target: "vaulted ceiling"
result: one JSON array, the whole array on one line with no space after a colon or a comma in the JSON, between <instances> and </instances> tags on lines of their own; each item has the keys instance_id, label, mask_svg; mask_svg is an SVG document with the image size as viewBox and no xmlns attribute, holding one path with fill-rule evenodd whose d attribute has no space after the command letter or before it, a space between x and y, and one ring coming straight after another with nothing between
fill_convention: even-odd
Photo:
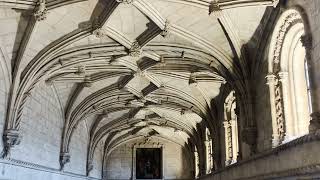
<instances>
[{"instance_id":1,"label":"vaulted ceiling","mask_svg":"<svg viewBox=\"0 0 320 180\"><path fill-rule=\"evenodd\" d=\"M68 153L70 139L74 130L79 122L85 120L90 124L90 153L99 141L108 139L105 148L111 148L134 137L159 136L182 145L190 142L196 142L199 137L196 125L201 122L212 130L215 125L212 100L223 90L222 86L248 76L249 61L243 54L246 50L242 47L256 37L257 30L268 6L276 6L277 0L222 0L218 1L202 0L49 0L45 1L27 0L0 0L1 48L4 60L13 67L8 67L8 75L12 81L11 88L11 110L8 116L8 128L19 129L20 118L24 103L37 83L45 81L47 86L54 86L57 91L65 117L62 151Z\"/></svg>"}]
</instances>

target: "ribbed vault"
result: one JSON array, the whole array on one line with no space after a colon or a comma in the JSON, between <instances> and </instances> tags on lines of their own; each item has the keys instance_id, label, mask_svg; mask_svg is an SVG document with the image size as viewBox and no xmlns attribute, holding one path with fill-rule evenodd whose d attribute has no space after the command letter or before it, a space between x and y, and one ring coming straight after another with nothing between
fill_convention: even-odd
<instances>
[{"instance_id":1,"label":"ribbed vault","mask_svg":"<svg viewBox=\"0 0 320 180\"><path fill-rule=\"evenodd\" d=\"M218 137L214 99L223 91L234 88L241 99L251 99L250 88L245 79L250 76L250 60L243 54L247 52L243 47L254 35L267 6L276 6L277 0L222 0L218 1L200 0L73 0L42 0L38 1L24 0L16 1L0 0L0 7L5 7L12 17L0 22L0 27L16 18L19 23L12 23L16 31L7 31L15 37L12 42L6 42L0 46L6 64L12 64L12 69L8 68L10 87L9 106L7 112L5 138L15 137L17 141L7 142L4 157L9 153L11 147L17 144L21 136L20 131L21 118L25 103L36 85L44 80L47 86L54 86L59 96L65 120L62 134L60 162L62 168L70 159L70 143L73 133L80 122L86 119L90 120L88 152L87 159L87 174L92 168L92 161L97 144L104 143L105 157L116 147L135 138L148 138L154 136L168 140L180 145L190 152L195 146L200 150L202 134L198 126L207 127L214 139ZM254 125L250 103L243 103L241 109L244 119L244 125L249 127Z\"/></svg>"}]
</instances>

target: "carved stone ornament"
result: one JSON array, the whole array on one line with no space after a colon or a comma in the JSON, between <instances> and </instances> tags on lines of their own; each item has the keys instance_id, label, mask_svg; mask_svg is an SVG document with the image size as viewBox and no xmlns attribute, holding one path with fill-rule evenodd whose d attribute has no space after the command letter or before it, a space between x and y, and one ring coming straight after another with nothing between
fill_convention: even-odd
<instances>
[{"instance_id":1,"label":"carved stone ornament","mask_svg":"<svg viewBox=\"0 0 320 180\"><path fill-rule=\"evenodd\" d=\"M39 1L35 9L34 16L37 21L41 21L46 19L47 15L46 0L39 0Z\"/></svg>"},{"instance_id":2,"label":"carved stone ornament","mask_svg":"<svg viewBox=\"0 0 320 180\"><path fill-rule=\"evenodd\" d=\"M107 36L107 35L106 31L102 28L98 28L94 30L93 30L92 34L94 35L98 38L108 37Z\"/></svg>"},{"instance_id":3,"label":"carved stone ornament","mask_svg":"<svg viewBox=\"0 0 320 180\"><path fill-rule=\"evenodd\" d=\"M70 157L69 153L61 153L60 156L60 170L63 170L65 165L66 164L70 162Z\"/></svg>"},{"instance_id":4,"label":"carved stone ornament","mask_svg":"<svg viewBox=\"0 0 320 180\"><path fill-rule=\"evenodd\" d=\"M164 29L162 30L161 35L161 36L166 37L168 36L170 28L170 24L168 20L166 20Z\"/></svg>"},{"instance_id":5,"label":"carved stone ornament","mask_svg":"<svg viewBox=\"0 0 320 180\"><path fill-rule=\"evenodd\" d=\"M13 146L18 145L20 144L21 140L21 136L19 134L18 130L5 130L3 137L4 147L3 151L1 157L2 155L2 159L3 158L10 156L10 151Z\"/></svg>"},{"instance_id":6,"label":"carved stone ornament","mask_svg":"<svg viewBox=\"0 0 320 180\"><path fill-rule=\"evenodd\" d=\"M320 130L320 112L314 112L311 114L311 118L309 128L309 132L312 133L313 133Z\"/></svg>"},{"instance_id":7,"label":"carved stone ornament","mask_svg":"<svg viewBox=\"0 0 320 180\"><path fill-rule=\"evenodd\" d=\"M129 50L129 55L133 57L139 57L141 54L141 48L138 42L139 41L135 41L132 45L130 49Z\"/></svg>"},{"instance_id":8,"label":"carved stone ornament","mask_svg":"<svg viewBox=\"0 0 320 180\"><path fill-rule=\"evenodd\" d=\"M217 12L221 12L221 10L220 6L218 2L218 0L214 0L210 3L209 8L209 15L211 15L213 13Z\"/></svg>"}]
</instances>

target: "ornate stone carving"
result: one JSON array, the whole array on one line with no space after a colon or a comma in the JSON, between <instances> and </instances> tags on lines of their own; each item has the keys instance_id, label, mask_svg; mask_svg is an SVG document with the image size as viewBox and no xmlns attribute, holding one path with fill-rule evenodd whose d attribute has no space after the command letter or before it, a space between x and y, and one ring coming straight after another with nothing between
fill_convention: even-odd
<instances>
[{"instance_id":1,"label":"ornate stone carving","mask_svg":"<svg viewBox=\"0 0 320 180\"><path fill-rule=\"evenodd\" d=\"M132 4L134 1L135 0L115 0L119 3Z\"/></svg>"},{"instance_id":2,"label":"ornate stone carving","mask_svg":"<svg viewBox=\"0 0 320 180\"><path fill-rule=\"evenodd\" d=\"M309 132L312 133L313 133L319 130L320 128L320 112L314 112L311 114L311 118L309 128Z\"/></svg>"},{"instance_id":3,"label":"ornate stone carving","mask_svg":"<svg viewBox=\"0 0 320 180\"><path fill-rule=\"evenodd\" d=\"M284 140L285 134L285 122L284 115L283 100L281 88L281 85L280 85L278 80L276 80L275 89L275 101L276 117L277 127L279 138L279 142L282 142Z\"/></svg>"},{"instance_id":4,"label":"ornate stone carving","mask_svg":"<svg viewBox=\"0 0 320 180\"><path fill-rule=\"evenodd\" d=\"M168 36L170 28L170 24L168 20L166 20L164 29L162 30L161 35L161 36L166 37Z\"/></svg>"},{"instance_id":5,"label":"ornate stone carving","mask_svg":"<svg viewBox=\"0 0 320 180\"><path fill-rule=\"evenodd\" d=\"M92 34L96 36L98 38L108 37L107 36L107 32L102 28L98 28L94 30L93 30Z\"/></svg>"},{"instance_id":6,"label":"ornate stone carving","mask_svg":"<svg viewBox=\"0 0 320 180\"><path fill-rule=\"evenodd\" d=\"M39 0L35 9L34 16L37 21L41 21L46 19L47 15L46 0Z\"/></svg>"},{"instance_id":7,"label":"ornate stone carving","mask_svg":"<svg viewBox=\"0 0 320 180\"><path fill-rule=\"evenodd\" d=\"M141 54L141 47L138 42L139 41L135 41L132 45L130 49L129 50L129 55L133 57L139 57Z\"/></svg>"},{"instance_id":8,"label":"ornate stone carving","mask_svg":"<svg viewBox=\"0 0 320 180\"><path fill-rule=\"evenodd\" d=\"M60 156L60 170L62 171L64 169L65 165L66 164L70 162L70 157L69 153L68 153L64 152L66 153L61 153Z\"/></svg>"},{"instance_id":9,"label":"ornate stone carving","mask_svg":"<svg viewBox=\"0 0 320 180\"><path fill-rule=\"evenodd\" d=\"M10 152L11 148L15 146L15 145L19 145L21 141L21 137L18 131L19 130L15 130L11 129L12 130L5 130L4 134L3 135L4 148L2 154L1 153L2 158L4 158L10 156Z\"/></svg>"},{"instance_id":10,"label":"ornate stone carving","mask_svg":"<svg viewBox=\"0 0 320 180\"><path fill-rule=\"evenodd\" d=\"M218 2L218 0L214 0L210 3L209 8L209 14L210 16L213 12L215 15L218 15L219 12L221 12L221 10L220 6Z\"/></svg>"}]
</instances>

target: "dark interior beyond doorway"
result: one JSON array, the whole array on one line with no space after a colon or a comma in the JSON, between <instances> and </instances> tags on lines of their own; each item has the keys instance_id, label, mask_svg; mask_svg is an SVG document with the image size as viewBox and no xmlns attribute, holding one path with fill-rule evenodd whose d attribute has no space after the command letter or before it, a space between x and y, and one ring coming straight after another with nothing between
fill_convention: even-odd
<instances>
[{"instance_id":1,"label":"dark interior beyond doorway","mask_svg":"<svg viewBox=\"0 0 320 180\"><path fill-rule=\"evenodd\" d=\"M162 161L161 163L162 157L161 148L137 148L136 151L136 178L139 179L161 179L162 177Z\"/></svg>"}]
</instances>

